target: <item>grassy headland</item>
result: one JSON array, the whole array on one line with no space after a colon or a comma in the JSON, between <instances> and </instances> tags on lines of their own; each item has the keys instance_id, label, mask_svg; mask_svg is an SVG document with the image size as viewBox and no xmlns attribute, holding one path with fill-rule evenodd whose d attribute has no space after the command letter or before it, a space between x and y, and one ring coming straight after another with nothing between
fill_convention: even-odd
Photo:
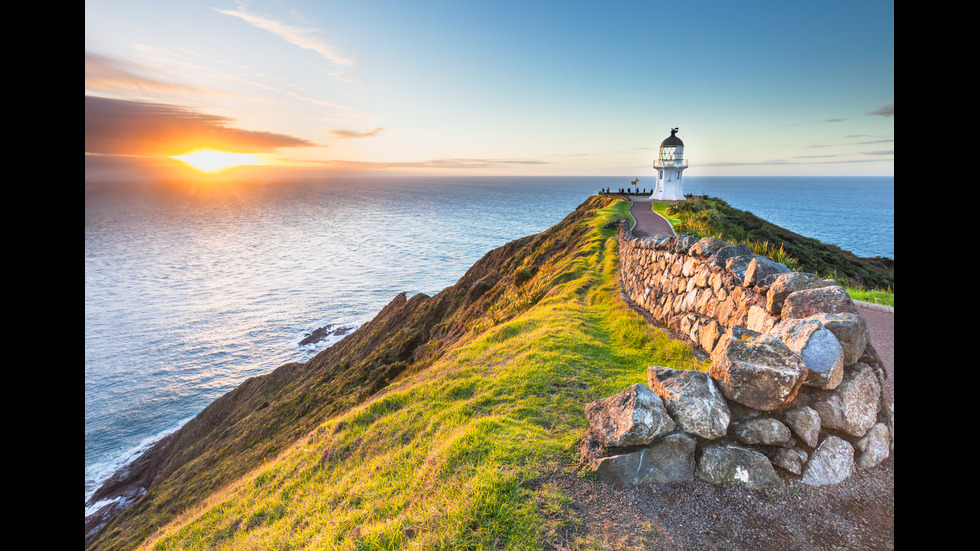
<instances>
[{"instance_id":1,"label":"grassy headland","mask_svg":"<svg viewBox=\"0 0 980 551\"><path fill-rule=\"evenodd\" d=\"M176 434L153 461L156 471L149 491L108 523L86 547L99 550L432 549L543 549L582 523L567 494L550 481L549 474L578 462L578 439L586 428L584 405L645 380L645 367L653 365L706 370L689 346L652 327L619 299L617 229L603 229L606 223L628 217L629 202L593 196L551 229L514 241L486 254L454 285L433 296L397 297L369 323L303 364L287 364L268 375L252 378L216 401ZM577 550L602 547L586 535L575 542Z\"/></svg>"},{"instance_id":2,"label":"grassy headland","mask_svg":"<svg viewBox=\"0 0 980 551\"><path fill-rule=\"evenodd\" d=\"M655 364L703 370L690 347L649 326L619 299L616 229L602 229L603 224L628 216L628 202L592 197L555 227L492 251L455 285L433 297L415 296L415 312L429 311L422 319L378 314L387 324L388 345L351 363L355 345L366 346L361 329L331 348L340 349L279 374L284 380L234 415L234 424L215 420L209 434L221 434L224 438L180 436L189 454L199 453L106 526L90 547L102 549L413 549L541 548L577 519L560 490L547 482L546 472L577 461L577 440L585 427L584 404L645 380L645 367ZM343 386L299 383L325 370L349 382Z\"/></svg>"},{"instance_id":3,"label":"grassy headland","mask_svg":"<svg viewBox=\"0 0 980 551\"><path fill-rule=\"evenodd\" d=\"M744 243L758 254L762 254L782 263L793 270L813 273L825 278L832 278L847 289L854 299L894 306L894 260L882 257L862 258L831 244L826 244L814 239L805 237L770 223L746 211L735 209L722 199L711 197L696 197L690 200L676 203L654 202L653 209L668 219L678 234L683 233L700 237L713 236L733 244Z\"/></svg>"}]
</instances>

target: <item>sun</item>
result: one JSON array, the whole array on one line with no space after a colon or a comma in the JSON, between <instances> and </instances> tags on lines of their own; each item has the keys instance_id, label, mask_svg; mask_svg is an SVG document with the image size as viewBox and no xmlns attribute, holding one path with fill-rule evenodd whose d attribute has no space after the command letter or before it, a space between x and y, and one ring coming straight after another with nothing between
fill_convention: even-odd
<instances>
[{"instance_id":1,"label":"sun","mask_svg":"<svg viewBox=\"0 0 980 551\"><path fill-rule=\"evenodd\" d=\"M260 163L256 155L247 153L235 153L206 149L200 149L187 154L170 156L173 158L181 161L200 171L207 172L215 172L235 166L248 165L256 165Z\"/></svg>"}]
</instances>

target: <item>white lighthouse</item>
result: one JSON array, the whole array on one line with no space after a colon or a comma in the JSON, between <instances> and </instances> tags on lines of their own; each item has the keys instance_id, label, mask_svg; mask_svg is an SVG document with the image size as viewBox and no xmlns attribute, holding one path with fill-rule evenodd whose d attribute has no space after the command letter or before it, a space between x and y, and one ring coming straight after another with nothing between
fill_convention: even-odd
<instances>
[{"instance_id":1,"label":"white lighthouse","mask_svg":"<svg viewBox=\"0 0 980 551\"><path fill-rule=\"evenodd\" d=\"M656 187L650 197L651 200L683 200L682 173L687 166L687 162L683 157L684 145L681 139L676 136L677 128L672 128L670 136L661 143L658 159L653 163L653 167L658 171Z\"/></svg>"}]
</instances>

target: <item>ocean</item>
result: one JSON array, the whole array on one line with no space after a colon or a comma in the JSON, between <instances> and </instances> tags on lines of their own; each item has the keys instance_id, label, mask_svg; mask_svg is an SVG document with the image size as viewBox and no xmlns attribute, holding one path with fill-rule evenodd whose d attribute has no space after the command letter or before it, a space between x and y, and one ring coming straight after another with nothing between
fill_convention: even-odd
<instances>
[{"instance_id":1,"label":"ocean","mask_svg":"<svg viewBox=\"0 0 980 551\"><path fill-rule=\"evenodd\" d=\"M627 187L630 177L402 177L397 176L250 184L213 191L128 182L85 183L85 500L103 480L165 434L174 431L215 399L250 377L267 373L286 362L304 361L342 337L337 335L310 346L299 344L308 333L327 324L354 329L369 320L400 292L433 294L454 283L485 253L514 239L542 231L557 223L598 189ZM684 192L715 196L794 232L837 245L860 256L894 256L894 178L888 177L686 177Z\"/></svg>"}]
</instances>

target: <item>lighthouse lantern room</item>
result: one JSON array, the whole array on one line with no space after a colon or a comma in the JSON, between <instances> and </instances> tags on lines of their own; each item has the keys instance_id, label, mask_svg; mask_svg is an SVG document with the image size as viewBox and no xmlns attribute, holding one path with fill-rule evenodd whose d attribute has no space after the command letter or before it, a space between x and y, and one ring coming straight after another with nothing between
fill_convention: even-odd
<instances>
[{"instance_id":1,"label":"lighthouse lantern room","mask_svg":"<svg viewBox=\"0 0 980 551\"><path fill-rule=\"evenodd\" d=\"M687 162L683 157L684 145L681 139L676 136L677 128L672 128L670 136L663 141L660 146L659 156L653 164L653 168L657 169L657 184L649 199L653 200L683 200L682 173L687 166Z\"/></svg>"}]
</instances>

